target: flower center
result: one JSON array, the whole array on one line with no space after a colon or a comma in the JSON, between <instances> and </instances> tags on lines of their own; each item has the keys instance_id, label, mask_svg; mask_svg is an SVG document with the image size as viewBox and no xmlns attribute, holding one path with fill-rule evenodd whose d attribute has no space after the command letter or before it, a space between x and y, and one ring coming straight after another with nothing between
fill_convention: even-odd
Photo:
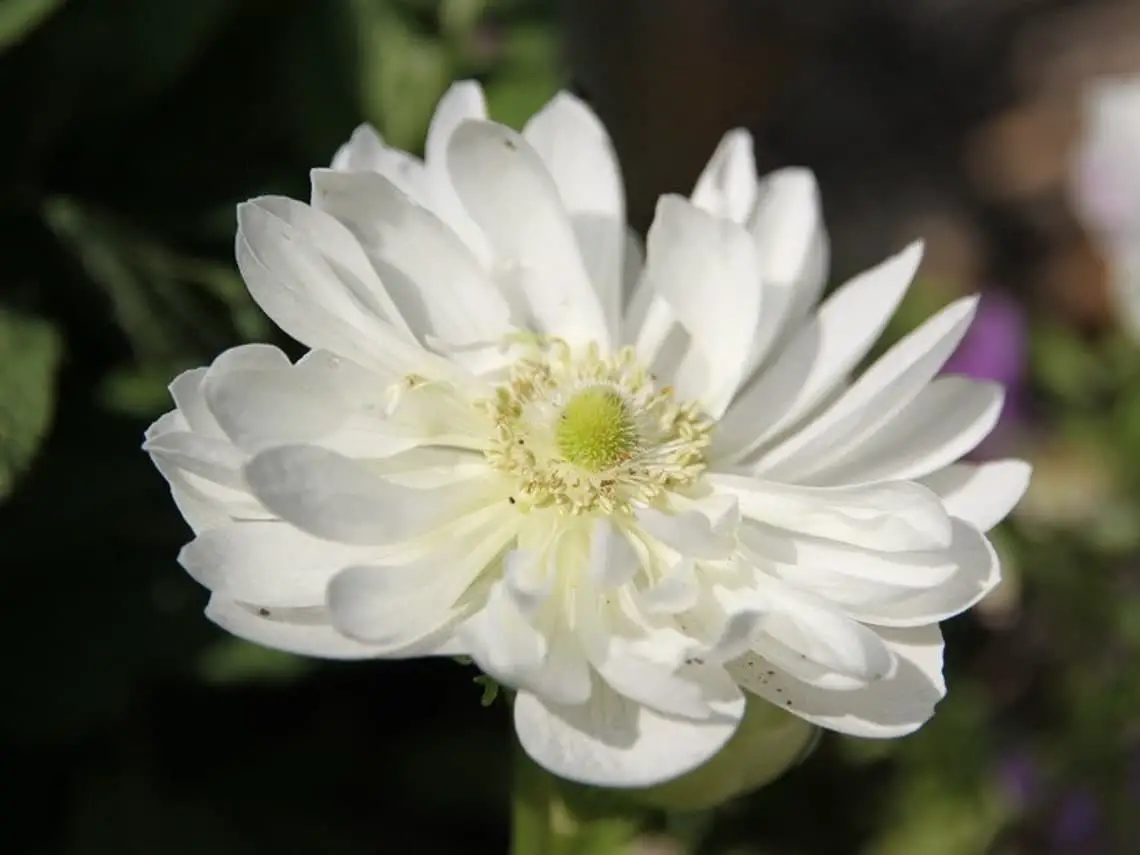
<instances>
[{"instance_id":1,"label":"flower center","mask_svg":"<svg viewBox=\"0 0 1140 855\"><path fill-rule=\"evenodd\" d=\"M520 355L493 396L476 403L493 421L494 434L485 454L492 467L516 480L519 487L511 499L524 509L552 507L570 514L627 512L632 504L660 504L668 492L693 485L707 466L704 457L713 425L694 403L677 403L670 387L658 388L630 347L604 358L594 346L576 354L562 340L539 337L519 344Z\"/></svg>"},{"instance_id":2,"label":"flower center","mask_svg":"<svg viewBox=\"0 0 1140 855\"><path fill-rule=\"evenodd\" d=\"M590 472L598 472L613 467L634 454L638 443L637 428L623 397L614 389L600 385L580 391L567 403L560 416L556 431L558 449L566 461Z\"/></svg>"}]
</instances>

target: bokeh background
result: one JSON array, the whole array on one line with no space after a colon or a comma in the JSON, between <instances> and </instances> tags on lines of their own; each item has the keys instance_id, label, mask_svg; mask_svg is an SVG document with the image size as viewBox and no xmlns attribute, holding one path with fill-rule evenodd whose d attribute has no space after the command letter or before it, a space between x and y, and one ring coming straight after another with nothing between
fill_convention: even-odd
<instances>
[{"instance_id":1,"label":"bokeh background","mask_svg":"<svg viewBox=\"0 0 1140 855\"><path fill-rule=\"evenodd\" d=\"M200 616L207 596L174 563L188 532L140 446L144 427L168 407L168 379L238 341L279 339L245 294L231 261L235 203L264 192L306 197L308 168L325 164L359 121L373 121L391 143L417 150L435 101L453 78L481 79L494 117L517 126L561 86L571 87L599 110L622 157L635 227L645 228L658 193L688 190L721 133L737 125L754 131L761 170L798 163L817 170L833 241L836 280L924 235L928 257L892 336L964 291L983 290L982 316L950 368L1010 384L1010 413L981 455L1025 455L1038 469L1029 497L994 537L1006 560L1006 581L979 609L947 625L949 697L917 736L883 744L826 736L812 756L775 785L723 808L703 829L702 852L744 855L1133 855L1140 848L1140 344L1123 333L1106 284L1112 270L1070 198L1071 161L1082 138L1082 93L1098 74L1140 72L1140 4L1086 0L240 0L0 0L0 851L78 855L506 852L508 827L509 725L505 704L482 707L473 670L448 661L326 665L258 649L227 637ZM637 851L672 853L667 828Z\"/></svg>"}]
</instances>

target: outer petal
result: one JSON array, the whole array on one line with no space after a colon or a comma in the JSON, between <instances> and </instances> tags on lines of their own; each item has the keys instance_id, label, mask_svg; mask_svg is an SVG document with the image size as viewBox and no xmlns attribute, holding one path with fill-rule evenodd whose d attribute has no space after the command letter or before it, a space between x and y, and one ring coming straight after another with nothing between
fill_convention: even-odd
<instances>
[{"instance_id":1,"label":"outer petal","mask_svg":"<svg viewBox=\"0 0 1140 855\"><path fill-rule=\"evenodd\" d=\"M247 458L226 439L186 432L172 432L158 435L146 441L144 450L167 465L232 491L245 491L245 484L241 475L241 469Z\"/></svg>"},{"instance_id":2,"label":"outer petal","mask_svg":"<svg viewBox=\"0 0 1140 855\"><path fill-rule=\"evenodd\" d=\"M518 609L514 598L501 580L491 586L485 605L460 628L459 635L471 656L482 670L504 684L541 696L550 702L572 704L585 702L593 691L589 666L573 634L564 627L556 625L541 631Z\"/></svg>"},{"instance_id":3,"label":"outer petal","mask_svg":"<svg viewBox=\"0 0 1140 855\"><path fill-rule=\"evenodd\" d=\"M438 637L452 628L479 604L465 596L480 576L506 547L516 532L514 515L505 518L502 511L492 509L484 513L463 533L453 532L441 533L439 546L419 561L397 566L374 565L349 567L338 574L328 587L328 603L334 625L348 636L370 643L381 654L409 655L427 640Z\"/></svg>"},{"instance_id":4,"label":"outer petal","mask_svg":"<svg viewBox=\"0 0 1140 855\"><path fill-rule=\"evenodd\" d=\"M174 378L168 388L176 408L182 415L186 423L182 430L187 429L207 436L222 437L224 433L207 407L202 390L202 384L208 370L205 366L184 371ZM286 357L285 364L289 364Z\"/></svg>"},{"instance_id":5,"label":"outer petal","mask_svg":"<svg viewBox=\"0 0 1140 855\"><path fill-rule=\"evenodd\" d=\"M910 627L937 622L964 612L978 602L997 586L1001 577L1000 561L991 544L980 532L961 520L954 519L954 539L949 551L955 556L955 573L943 583L910 596L887 602L869 605L851 611L861 620L882 626Z\"/></svg>"},{"instance_id":6,"label":"outer petal","mask_svg":"<svg viewBox=\"0 0 1140 855\"><path fill-rule=\"evenodd\" d=\"M537 152L519 135L503 126L488 122L466 121L452 134L448 151L448 166L454 187L469 214L483 231L502 262L512 266L538 331L562 336L577 346L592 341L606 347L609 341L605 314L582 261L572 226L557 187Z\"/></svg>"},{"instance_id":7,"label":"outer petal","mask_svg":"<svg viewBox=\"0 0 1140 855\"><path fill-rule=\"evenodd\" d=\"M362 556L362 550L314 538L281 521L242 521L204 532L184 547L179 556L179 562L195 580L213 592L229 599L266 606L302 607L324 605L326 584L338 570Z\"/></svg>"},{"instance_id":8,"label":"outer petal","mask_svg":"<svg viewBox=\"0 0 1140 855\"><path fill-rule=\"evenodd\" d=\"M616 155L604 126L586 104L568 92L560 92L526 124L522 134L543 160L557 187L570 218L584 262L606 316L611 339L617 341L622 307L622 286L626 237L624 192Z\"/></svg>"},{"instance_id":9,"label":"outer petal","mask_svg":"<svg viewBox=\"0 0 1140 855\"><path fill-rule=\"evenodd\" d=\"M901 736L915 731L930 718L937 703L945 694L945 685L942 675L942 637L937 625L905 630L881 630L880 634L897 659L898 665L893 675L854 691L836 691L810 686L784 674L758 656L746 655L729 664L729 670L742 687L813 723L832 730L868 738L887 738Z\"/></svg>"},{"instance_id":10,"label":"outer petal","mask_svg":"<svg viewBox=\"0 0 1140 855\"><path fill-rule=\"evenodd\" d=\"M241 604L219 595L213 595L206 608L206 616L231 634L250 642L296 654L331 659L362 659L375 657L375 653L370 647L338 634L329 623L327 612L323 608L289 609L271 609Z\"/></svg>"},{"instance_id":11,"label":"outer petal","mask_svg":"<svg viewBox=\"0 0 1140 855\"><path fill-rule=\"evenodd\" d=\"M448 150L455 132L466 120L486 120L487 113L484 95L480 84L472 79L453 83L438 103L429 127L425 144L425 153L431 210L456 231L476 256L485 264L490 264L492 259L491 248L485 235L466 209L451 181L448 164Z\"/></svg>"},{"instance_id":12,"label":"outer petal","mask_svg":"<svg viewBox=\"0 0 1140 855\"><path fill-rule=\"evenodd\" d=\"M724 135L710 160L699 177L690 198L693 204L713 215L744 225L752 212L757 198L759 187L751 133L743 129L734 129Z\"/></svg>"},{"instance_id":13,"label":"outer petal","mask_svg":"<svg viewBox=\"0 0 1140 855\"><path fill-rule=\"evenodd\" d=\"M340 277L357 278L363 275L356 265L351 271L334 265L322 252L317 238L282 217L281 211L299 204L289 200L261 199L239 205L236 249L238 265L254 300L288 334L310 347L326 349L349 357L369 366L375 364L399 372L436 376L441 360L432 360L403 331L384 322L359 295L366 288L358 281L347 283Z\"/></svg>"},{"instance_id":14,"label":"outer petal","mask_svg":"<svg viewBox=\"0 0 1140 855\"><path fill-rule=\"evenodd\" d=\"M331 164L332 169L343 172L374 172L382 175L422 204L428 204L428 198L425 193L425 171L423 162L405 152L387 146L377 131L369 125L365 124L355 129L349 141L338 150Z\"/></svg>"},{"instance_id":15,"label":"outer petal","mask_svg":"<svg viewBox=\"0 0 1140 855\"><path fill-rule=\"evenodd\" d=\"M485 270L460 237L427 209L417 205L385 178L375 174L349 175L320 169L312 174L314 203L343 222L359 240L412 329L421 336L434 335L454 345L500 340L509 330L509 306Z\"/></svg>"},{"instance_id":16,"label":"outer petal","mask_svg":"<svg viewBox=\"0 0 1140 855\"><path fill-rule=\"evenodd\" d=\"M1005 394L1000 384L979 382L965 377L945 376L937 378L925 388L889 422L834 455L834 462L813 467L809 465L801 479L816 483L858 483L882 480L910 480L930 474L958 460L971 451L991 432L999 420Z\"/></svg>"},{"instance_id":17,"label":"outer petal","mask_svg":"<svg viewBox=\"0 0 1140 855\"><path fill-rule=\"evenodd\" d=\"M514 723L522 748L540 765L562 777L587 784L617 788L650 786L678 777L703 763L723 747L735 730L744 712L744 695L726 699L718 716L700 722L660 714L637 704L600 685L596 685L588 703L576 706L557 706L546 703L528 691L520 691L515 698Z\"/></svg>"},{"instance_id":18,"label":"outer petal","mask_svg":"<svg viewBox=\"0 0 1140 855\"><path fill-rule=\"evenodd\" d=\"M976 464L960 463L949 466L922 479L922 483L942 499L948 513L967 522L981 531L988 531L1008 515L1027 490L1031 474L1031 466L1024 461L1012 459Z\"/></svg>"},{"instance_id":19,"label":"outer petal","mask_svg":"<svg viewBox=\"0 0 1140 855\"><path fill-rule=\"evenodd\" d=\"M724 462L737 462L778 434L799 422L839 387L879 337L905 293L921 259L922 247L918 242L891 259L843 284L789 343L771 365L744 387L719 425L713 445Z\"/></svg>"},{"instance_id":20,"label":"outer petal","mask_svg":"<svg viewBox=\"0 0 1140 855\"><path fill-rule=\"evenodd\" d=\"M293 248L293 264L301 268L298 272L325 277L320 293L330 306L343 307L346 311L356 307L381 320L409 338L410 331L398 308L371 266L362 248L347 227L328 214L302 202L287 197L265 196L248 203L279 221L283 232L294 240L304 242L312 252L307 256Z\"/></svg>"},{"instance_id":21,"label":"outer petal","mask_svg":"<svg viewBox=\"0 0 1140 855\"><path fill-rule=\"evenodd\" d=\"M818 188L813 173L803 168L787 168L767 175L759 188L757 204L747 223L756 245L764 291L764 307L756 333L751 358L751 365L758 364L796 328L816 303L826 281L829 261L829 243L823 221Z\"/></svg>"},{"instance_id":22,"label":"outer petal","mask_svg":"<svg viewBox=\"0 0 1140 855\"><path fill-rule=\"evenodd\" d=\"M858 378L828 409L798 432L762 456L753 468L756 474L782 479L797 480L820 467L820 461L840 460L848 447L875 432L917 396L957 347L973 318L978 299L970 297L955 302L898 342Z\"/></svg>"},{"instance_id":23,"label":"outer petal","mask_svg":"<svg viewBox=\"0 0 1140 855\"><path fill-rule=\"evenodd\" d=\"M730 557L735 547L735 531L719 531L706 515L697 511L688 511L678 514L670 514L650 508L639 508L635 512L640 528L684 556L690 558L712 560Z\"/></svg>"},{"instance_id":24,"label":"outer petal","mask_svg":"<svg viewBox=\"0 0 1140 855\"><path fill-rule=\"evenodd\" d=\"M350 544L367 545L388 544L421 535L440 522L474 510L486 503L489 487L480 479L469 479L434 489L412 489L382 478L357 461L320 447L298 445L276 447L257 454L245 468L245 476L251 489L264 505L283 519L318 537Z\"/></svg>"},{"instance_id":25,"label":"outer petal","mask_svg":"<svg viewBox=\"0 0 1140 855\"><path fill-rule=\"evenodd\" d=\"M203 382L204 396L210 412L230 440L244 452L253 453L274 445L310 442L332 434L348 420L349 412L333 386L329 385L311 363L280 366L270 369L247 368L215 361Z\"/></svg>"},{"instance_id":26,"label":"outer petal","mask_svg":"<svg viewBox=\"0 0 1140 855\"><path fill-rule=\"evenodd\" d=\"M797 589L793 585L761 574L750 591L740 593L740 602L734 603L732 592L720 592L730 610L740 612L740 605L751 606L764 617L759 625L760 634L753 649L761 651L769 659L806 682L824 685L842 683L844 687L859 686L885 678L895 669L894 657L876 633L849 617L827 600ZM839 677L841 681L827 681L832 676Z\"/></svg>"},{"instance_id":27,"label":"outer petal","mask_svg":"<svg viewBox=\"0 0 1140 855\"><path fill-rule=\"evenodd\" d=\"M937 497L924 487L910 482L892 482L832 488L802 487L761 481L743 476L715 474L708 477L716 490L738 498L743 516L789 531L884 552L903 552L946 548L951 543L951 522Z\"/></svg>"},{"instance_id":28,"label":"outer petal","mask_svg":"<svg viewBox=\"0 0 1140 855\"><path fill-rule=\"evenodd\" d=\"M715 218L679 196L663 196L658 204L656 215L648 236L646 277L691 337L691 345L676 372L674 384L682 398L699 398L713 417L723 414L744 373L760 308L757 260L752 242L743 228L731 222Z\"/></svg>"}]
</instances>

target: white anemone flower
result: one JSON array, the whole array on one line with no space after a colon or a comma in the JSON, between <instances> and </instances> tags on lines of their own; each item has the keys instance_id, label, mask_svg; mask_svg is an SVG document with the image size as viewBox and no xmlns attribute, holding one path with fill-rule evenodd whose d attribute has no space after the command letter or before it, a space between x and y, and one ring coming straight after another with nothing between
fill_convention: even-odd
<instances>
[{"instance_id":1,"label":"white anemone flower","mask_svg":"<svg viewBox=\"0 0 1140 855\"><path fill-rule=\"evenodd\" d=\"M1085 128L1083 138L1078 146L1072 173L1072 188L1075 205L1085 224L1100 244L1108 264L1110 292L1124 328L1136 338L1140 338L1140 159L1136 156L1140 148L1140 76L1128 78L1108 78L1097 80L1086 89L1084 100Z\"/></svg>"},{"instance_id":2,"label":"white anemone flower","mask_svg":"<svg viewBox=\"0 0 1140 855\"><path fill-rule=\"evenodd\" d=\"M1026 488L1028 468L1023 462L959 463L994 425L1003 399L1000 387L937 373L972 320L973 299L953 303L858 372L920 264L918 244L841 286L820 304L828 251L814 180L806 170L787 170L757 182L748 135L728 134L689 198L664 196L648 236L644 269L627 239L619 171L597 117L571 95L556 96L519 134L486 119L478 87L458 83L437 108L423 162L387 148L371 130L358 131L330 170L314 171L312 204L270 196L240 206L236 257L250 292L274 322L312 351L295 365L270 347L242 347L172 384L177 408L152 427L147 444L197 535L180 560L213 593L207 613L236 635L285 650L336 658L465 654L514 693L513 717L520 744L539 764L566 778L612 787L648 786L679 776L711 758L734 733L751 693L824 728L867 737L896 737L918 729L944 694L940 621L968 609L997 584L1000 565L984 533L1008 513Z\"/></svg>"}]
</instances>

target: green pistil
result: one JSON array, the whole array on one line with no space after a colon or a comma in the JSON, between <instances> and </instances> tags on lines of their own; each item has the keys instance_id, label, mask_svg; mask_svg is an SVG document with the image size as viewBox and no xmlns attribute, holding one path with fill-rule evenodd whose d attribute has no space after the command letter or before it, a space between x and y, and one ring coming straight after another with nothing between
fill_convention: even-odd
<instances>
[{"instance_id":1,"label":"green pistil","mask_svg":"<svg viewBox=\"0 0 1140 855\"><path fill-rule=\"evenodd\" d=\"M637 429L623 397L612 389L601 385L583 390L573 397L562 411L556 433L558 448L566 461L587 471L598 472L609 469L630 458L637 449Z\"/></svg>"}]
</instances>

